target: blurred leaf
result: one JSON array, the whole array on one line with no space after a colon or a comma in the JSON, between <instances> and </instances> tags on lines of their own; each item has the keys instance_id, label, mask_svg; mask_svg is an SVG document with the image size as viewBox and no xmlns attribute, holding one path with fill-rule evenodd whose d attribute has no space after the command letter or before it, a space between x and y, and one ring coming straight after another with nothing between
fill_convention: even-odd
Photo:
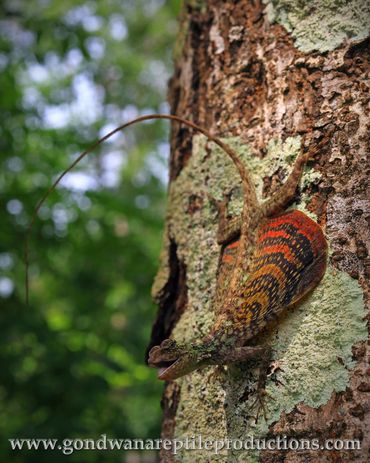
<instances>
[{"instance_id":1,"label":"blurred leaf","mask_svg":"<svg viewBox=\"0 0 370 463\"><path fill-rule=\"evenodd\" d=\"M7 439L18 437L99 437L103 432L111 437L156 438L160 432L160 399L162 387L154 372L144 365L144 354L156 310L150 298L150 288L158 263L165 203L166 178L164 156L168 130L167 123L150 123L135 127L109 141L76 168L49 198L40 212L31 236L31 307L25 307L23 253L25 232L34 208L50 184L82 150L111 128L142 113L163 111L166 81L171 72L171 48L176 31L176 18L180 1L111 0L107 2L66 0L6 0L0 3L0 212L0 309L1 349L0 393L1 421L0 461L29 462L50 462L50 453L11 452ZM68 457L71 462L117 462L122 460L120 453L77 452ZM64 457L54 452L53 461L58 462Z\"/></svg>"}]
</instances>

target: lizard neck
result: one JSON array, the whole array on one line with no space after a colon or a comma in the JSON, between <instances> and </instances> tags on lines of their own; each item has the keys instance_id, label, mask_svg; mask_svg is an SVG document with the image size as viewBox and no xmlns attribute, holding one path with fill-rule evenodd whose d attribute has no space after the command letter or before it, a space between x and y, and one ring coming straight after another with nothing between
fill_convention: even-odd
<instances>
[{"instance_id":1,"label":"lizard neck","mask_svg":"<svg viewBox=\"0 0 370 463\"><path fill-rule=\"evenodd\" d=\"M203 345L208 349L214 353L227 351L236 347L242 346L245 342L245 331L240 324L236 324L232 317L225 311L218 316L213 327L210 332L202 341Z\"/></svg>"}]
</instances>

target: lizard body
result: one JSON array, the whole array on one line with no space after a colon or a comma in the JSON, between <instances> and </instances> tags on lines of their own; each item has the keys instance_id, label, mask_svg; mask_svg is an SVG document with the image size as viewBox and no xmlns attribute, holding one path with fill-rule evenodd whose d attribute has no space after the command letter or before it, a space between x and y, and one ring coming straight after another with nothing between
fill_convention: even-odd
<instances>
[{"instance_id":1,"label":"lizard body","mask_svg":"<svg viewBox=\"0 0 370 463\"><path fill-rule=\"evenodd\" d=\"M215 323L209 334L203 338L187 345L181 345L170 339L164 340L160 346L154 346L149 353L148 365L159 368L158 378L164 380L172 380L204 366L224 364L241 361L260 355L265 349L261 346L245 346L246 342L257 335L270 321L278 316L284 309L297 302L317 285L324 274L326 265L327 245L321 227L301 211L284 212L285 207L294 197L308 154L299 155L287 180L273 196L259 205L256 192L247 169L233 149L198 125L174 115L153 114L139 117L118 127L96 142L79 156L57 179L47 191L36 206L26 234L25 251L26 278L25 282L27 303L29 298L28 269L28 239L39 210L49 195L69 171L84 157L104 141L119 131L138 122L154 119L165 119L179 122L200 132L223 149L236 166L242 181L243 193L243 210L240 218L228 220L226 200L216 203L219 213L219 227L216 239L223 249L214 303L217 315Z\"/></svg>"},{"instance_id":2,"label":"lizard body","mask_svg":"<svg viewBox=\"0 0 370 463\"><path fill-rule=\"evenodd\" d=\"M234 331L243 343L252 338L272 319L276 318L283 309L299 301L313 286L312 278L316 277L318 282L325 271L326 257L326 242L320 226L297 209L267 220L258 227L255 251L251 261L251 266L248 279L239 286L227 288L231 297L226 299L227 303L221 309L223 316L218 318L212 330L212 335L216 336L222 328L223 319L231 320ZM226 246L222 256L222 263L227 265L228 269L234 265L239 245L239 239Z\"/></svg>"},{"instance_id":3,"label":"lizard body","mask_svg":"<svg viewBox=\"0 0 370 463\"><path fill-rule=\"evenodd\" d=\"M209 334L202 339L186 345L180 345L171 339L164 340L160 346L154 346L149 353L149 365L159 368L158 377L163 380L171 380L208 365L218 365L244 361L264 354L267 349L262 346L246 346L247 341L252 340L273 320L277 318L284 310L296 303L316 287L325 273L327 254L327 243L322 230L318 224L301 211L295 210L284 212L285 207L294 197L307 158L306 154L300 154L296 160L291 173L284 185L265 203L259 204L256 193L248 173L234 162L242 179L243 191L243 210L240 218L227 219L227 200L216 203L219 213L219 227L216 240L223 247L215 297L213 303L214 309L217 315Z\"/></svg>"}]
</instances>

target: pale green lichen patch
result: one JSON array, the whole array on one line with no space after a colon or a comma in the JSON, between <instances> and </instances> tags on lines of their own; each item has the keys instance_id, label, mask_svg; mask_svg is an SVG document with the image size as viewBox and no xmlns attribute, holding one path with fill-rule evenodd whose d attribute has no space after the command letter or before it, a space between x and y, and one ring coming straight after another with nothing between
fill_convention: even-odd
<instances>
[{"instance_id":1,"label":"pale green lichen patch","mask_svg":"<svg viewBox=\"0 0 370 463\"><path fill-rule=\"evenodd\" d=\"M263 0L266 5L266 13L270 22L277 22L285 27L294 36L296 47L304 52L310 52L316 50L323 52L335 49L347 40L351 41L362 40L368 36L370 27L370 14L368 0L328 0L324 1L318 0Z\"/></svg>"},{"instance_id":2,"label":"pale green lichen patch","mask_svg":"<svg viewBox=\"0 0 370 463\"><path fill-rule=\"evenodd\" d=\"M181 439L197 436L221 440L228 439L243 439L266 435L269 425L278 419L283 411L289 412L300 402L316 407L327 402L332 392L344 390L349 381L349 371L353 366L351 355L352 346L366 337L366 331L363 316L362 292L357 282L345 274L329 269L321 283L308 298L278 324L275 332L263 339L272 345L275 360L281 368L268 380L267 389L270 396L266 403L268 411L267 422L262 418L255 426L251 406L254 400L258 369L251 365L247 367L229 366L217 372L211 367L180 378L181 394L177 414L175 437ZM197 135L193 140L193 152L188 162L171 186L169 191L168 232L177 245L178 258L184 261L187 271L188 306L174 329L172 337L180 342L188 342L200 338L209 332L215 317L212 302L216 287L216 275L220 249L216 242L217 213L208 196L221 199L224 194L233 191L229 210L232 215L239 213L242 207L240 178L233 164L221 150L213 145L206 146L205 138ZM300 149L300 137L292 137L283 142L275 140L269 143L266 156L262 160L252 156L249 149L237 137L223 140L230 144L248 166L260 199L262 194L263 178L278 171L283 172L286 178ZM247 450L222 449L218 455L205 451L179 451L174 461L189 462L235 462L254 463L258 461L258 453ZM318 181L319 174L312 169L306 168L302 182L307 184ZM300 206L303 211L308 200L304 194Z\"/></svg>"},{"instance_id":3,"label":"pale green lichen patch","mask_svg":"<svg viewBox=\"0 0 370 463\"><path fill-rule=\"evenodd\" d=\"M279 368L275 378L268 382L267 391L270 396L269 404L268 423L262 422L258 428L259 432L266 433L268 425L279 419L282 411L288 413L300 402L316 408L328 401L333 392L344 391L348 383L350 370L354 365L352 358L352 346L368 337L364 320L363 293L357 281L351 278L348 274L328 268L322 281L312 294L280 323L273 345L275 359Z\"/></svg>"},{"instance_id":4,"label":"pale green lichen patch","mask_svg":"<svg viewBox=\"0 0 370 463\"><path fill-rule=\"evenodd\" d=\"M198 335L207 333L214 320L214 315L211 307L212 297L215 291L219 248L216 242L217 220L217 214L209 199L208 195L220 200L223 193L232 189L238 176L234 166L224 153L219 150L214 150L210 153L205 150L205 137L194 137L193 144L193 153L188 163L179 176L171 185L169 195L168 227L171 235L176 242L178 256L185 264L187 271L188 305L189 309L175 328L174 335L177 339L185 341L184 335L192 334L195 328L200 331ZM192 325L190 331L183 325L188 322Z\"/></svg>"}]
</instances>

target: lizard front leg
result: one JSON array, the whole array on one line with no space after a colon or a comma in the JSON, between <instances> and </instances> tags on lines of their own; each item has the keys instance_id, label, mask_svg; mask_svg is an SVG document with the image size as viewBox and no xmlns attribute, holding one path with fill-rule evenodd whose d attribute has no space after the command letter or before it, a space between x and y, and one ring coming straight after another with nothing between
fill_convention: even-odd
<instances>
[{"instance_id":1,"label":"lizard front leg","mask_svg":"<svg viewBox=\"0 0 370 463\"><path fill-rule=\"evenodd\" d=\"M251 409L256 408L256 414L255 421L257 424L261 410L266 421L267 417L266 406L265 402L267 397L270 397L266 390L266 382L267 380L269 367L272 359L272 349L267 346L259 359L260 363L259 368L259 374L257 384L256 397L254 401L251 406Z\"/></svg>"},{"instance_id":2,"label":"lizard front leg","mask_svg":"<svg viewBox=\"0 0 370 463\"><path fill-rule=\"evenodd\" d=\"M256 397L251 406L251 410L256 409L256 415L255 420L258 421L261 411L266 421L266 415L267 417L265 402L268 395L265 389L269 367L272 357L272 350L270 346L266 345L260 345L256 346L249 346L237 347L230 351L226 351L220 358L210 359L210 364L224 365L247 362L251 360L255 360L258 362L259 370L256 392Z\"/></svg>"},{"instance_id":3,"label":"lizard front leg","mask_svg":"<svg viewBox=\"0 0 370 463\"><path fill-rule=\"evenodd\" d=\"M252 359L260 358L264 358L270 350L270 348L266 346L250 346L236 347L231 350L227 350L210 359L209 362L210 365L226 365L228 364L245 362Z\"/></svg>"}]
</instances>

